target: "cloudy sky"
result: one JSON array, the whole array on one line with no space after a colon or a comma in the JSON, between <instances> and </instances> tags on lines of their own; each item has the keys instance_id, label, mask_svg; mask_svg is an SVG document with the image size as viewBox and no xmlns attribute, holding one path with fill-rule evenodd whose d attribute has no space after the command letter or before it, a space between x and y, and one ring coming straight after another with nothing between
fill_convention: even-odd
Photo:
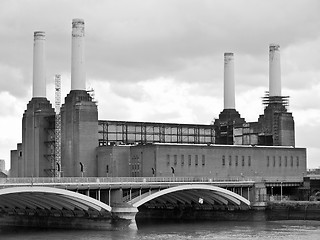
<instances>
[{"instance_id":1,"label":"cloudy sky","mask_svg":"<svg viewBox=\"0 0 320 240\"><path fill-rule=\"evenodd\" d=\"M0 159L6 159L6 169L10 168L10 150L16 148L16 143L21 142L21 124L22 116L28 102L32 96L32 69L33 31L46 31L47 81L47 96L54 105L54 75L58 73L62 75L62 94L63 98L70 90L71 54L71 23L73 18L81 18L85 19L86 43L86 62L87 88L95 89L95 98L98 102L99 120L118 120L193 123L209 124L223 110L223 52L235 52L236 108L247 121L257 121L259 114L263 113L261 98L268 89L268 48L270 43L278 43L281 47L282 93L291 97L289 109L294 115L296 131L296 146L308 148L308 168L315 168L320 166L320 118L320 1L316 0L172 0L67 0L0 0Z\"/></svg>"}]
</instances>

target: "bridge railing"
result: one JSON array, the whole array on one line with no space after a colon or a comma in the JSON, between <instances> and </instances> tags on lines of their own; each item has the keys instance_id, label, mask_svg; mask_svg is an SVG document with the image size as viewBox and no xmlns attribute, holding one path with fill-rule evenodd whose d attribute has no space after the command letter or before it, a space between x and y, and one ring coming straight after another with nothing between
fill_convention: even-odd
<instances>
[{"instance_id":1,"label":"bridge railing","mask_svg":"<svg viewBox=\"0 0 320 240\"><path fill-rule=\"evenodd\" d=\"M44 177L42 178L12 178L0 179L0 184L25 184L29 185L36 184L69 184L92 183L97 183L95 184L104 183L110 183L108 184L117 183L136 183L167 182L302 182L302 177L269 177L265 178L261 177L252 177L248 178L242 177L215 178L205 177L60 177L52 178Z\"/></svg>"},{"instance_id":2,"label":"bridge railing","mask_svg":"<svg viewBox=\"0 0 320 240\"><path fill-rule=\"evenodd\" d=\"M211 182L242 181L252 181L252 179L227 178L223 179L217 179L205 177L71 177L49 178L46 177L42 178L8 178L2 181L6 184L46 184L63 183L67 184L82 183L132 183L134 182L139 183L162 182Z\"/></svg>"},{"instance_id":3,"label":"bridge railing","mask_svg":"<svg viewBox=\"0 0 320 240\"><path fill-rule=\"evenodd\" d=\"M256 176L254 177L250 178L256 182L281 182L285 183L292 182L298 183L296 182L303 182L303 176L273 176L263 177Z\"/></svg>"}]
</instances>

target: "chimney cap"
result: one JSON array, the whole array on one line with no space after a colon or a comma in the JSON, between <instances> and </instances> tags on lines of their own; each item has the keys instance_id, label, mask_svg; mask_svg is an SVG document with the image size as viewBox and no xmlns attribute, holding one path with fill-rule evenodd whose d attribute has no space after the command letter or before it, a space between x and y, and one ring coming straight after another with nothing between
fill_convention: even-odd
<instances>
[{"instance_id":1,"label":"chimney cap","mask_svg":"<svg viewBox=\"0 0 320 240\"><path fill-rule=\"evenodd\" d=\"M279 50L280 46L280 45L275 43L271 43L269 46L270 51L273 50Z\"/></svg>"},{"instance_id":2,"label":"chimney cap","mask_svg":"<svg viewBox=\"0 0 320 240\"><path fill-rule=\"evenodd\" d=\"M74 18L76 19L72 19L72 23L75 24L84 24L84 19L78 18Z\"/></svg>"},{"instance_id":3,"label":"chimney cap","mask_svg":"<svg viewBox=\"0 0 320 240\"><path fill-rule=\"evenodd\" d=\"M223 54L225 55L223 56L233 56L235 54L231 52L227 52Z\"/></svg>"},{"instance_id":4,"label":"chimney cap","mask_svg":"<svg viewBox=\"0 0 320 240\"><path fill-rule=\"evenodd\" d=\"M45 32L43 31L35 31L34 34L34 39L41 40L39 39L45 40Z\"/></svg>"}]
</instances>

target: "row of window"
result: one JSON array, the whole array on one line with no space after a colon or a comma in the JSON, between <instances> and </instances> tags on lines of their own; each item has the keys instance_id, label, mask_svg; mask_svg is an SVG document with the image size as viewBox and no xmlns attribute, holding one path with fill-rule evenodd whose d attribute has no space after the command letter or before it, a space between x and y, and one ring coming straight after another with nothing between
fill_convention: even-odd
<instances>
[{"instance_id":1,"label":"row of window","mask_svg":"<svg viewBox=\"0 0 320 240\"><path fill-rule=\"evenodd\" d=\"M187 161L188 166L192 166L194 161L194 166L198 166L200 164L204 167L206 163L206 156L201 154L201 163L199 155L177 155L171 155L167 154L167 166L172 166L172 165L176 166L181 163L181 167L185 165L185 161ZM274 156L267 156L267 167L274 167L278 166L280 167L285 166L283 167L294 166L299 167L300 163L299 162L299 157L296 157L294 162L294 158L292 155L290 158L286 156L285 157L279 156L278 157ZM251 167L251 156L234 156L234 160L232 155L227 156L223 155L222 158L222 167L227 165L232 166L246 166ZM134 170L139 170L140 168L139 163L133 163L131 167ZM173 163L171 162L173 158Z\"/></svg>"},{"instance_id":2,"label":"row of window","mask_svg":"<svg viewBox=\"0 0 320 240\"><path fill-rule=\"evenodd\" d=\"M131 165L131 169L134 170L140 170L140 163L132 163Z\"/></svg>"},{"instance_id":3,"label":"row of window","mask_svg":"<svg viewBox=\"0 0 320 240\"><path fill-rule=\"evenodd\" d=\"M241 158L240 160L238 156L235 156L235 159L233 164L232 158L231 154L229 157L228 155L228 165L231 166L234 164L236 166L240 166L238 165L245 166L247 161L247 166L251 167L251 156L248 156L247 160L246 161L245 156L241 156ZM226 164L226 157L224 154L222 157L222 166L225 166Z\"/></svg>"},{"instance_id":4,"label":"row of window","mask_svg":"<svg viewBox=\"0 0 320 240\"><path fill-rule=\"evenodd\" d=\"M173 165L176 166L178 165L178 160L180 160L181 167L185 165L185 161L186 159L188 163L188 166L190 166L192 165L192 161L194 158L194 165L197 166L200 164L199 161L200 160L198 155L194 155L194 157L191 156L193 155L187 155L185 160L185 156L186 155L181 154L183 155L176 155L170 156L172 155L167 154L167 165L170 166L171 164L171 159L173 156ZM204 166L205 166L205 155L202 155L201 158L201 165Z\"/></svg>"},{"instance_id":5,"label":"row of window","mask_svg":"<svg viewBox=\"0 0 320 240\"><path fill-rule=\"evenodd\" d=\"M290 156L290 160L286 155L285 157L279 156L278 157L274 156L273 155L272 160L270 156L267 156L267 167L272 167L270 166L277 167L275 166L283 167L281 166L288 167L290 165L292 167L294 167L295 164L297 168L300 164L299 161L299 157L296 157L295 162L294 161L294 157L292 156Z\"/></svg>"},{"instance_id":6,"label":"row of window","mask_svg":"<svg viewBox=\"0 0 320 240\"><path fill-rule=\"evenodd\" d=\"M285 157L279 156L278 157L274 156L273 155L272 160L270 156L267 156L267 167L272 167L270 166L277 167L275 166L283 167L281 166L287 167L290 165L292 168L295 164L298 168L300 164L299 161L299 157L296 157L296 160L294 164L294 157L292 156L291 155L290 160L286 155ZM223 155L222 158L222 166L226 166L227 163L230 166L234 165L235 166L240 166L238 165L245 166L247 165L249 168L251 165L251 156L248 156L246 160L245 156L241 156L241 160L239 157L240 156L235 156L234 162L231 155L230 155L227 160L225 155Z\"/></svg>"}]
</instances>

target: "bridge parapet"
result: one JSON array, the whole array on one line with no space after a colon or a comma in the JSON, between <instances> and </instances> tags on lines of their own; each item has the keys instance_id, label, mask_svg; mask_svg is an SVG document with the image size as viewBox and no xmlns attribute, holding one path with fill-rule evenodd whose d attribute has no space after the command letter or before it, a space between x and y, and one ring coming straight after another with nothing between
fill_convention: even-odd
<instances>
[{"instance_id":1,"label":"bridge parapet","mask_svg":"<svg viewBox=\"0 0 320 240\"><path fill-rule=\"evenodd\" d=\"M240 177L219 178L201 177L76 177L44 178L8 178L0 180L0 185L8 185L12 184L15 185L24 184L29 185L38 184L42 185L51 184L77 184L82 183L95 184L106 183L110 184L129 183L161 183L165 182L180 183L193 183L198 182L203 183L205 182L210 183L214 182L219 183L231 182L238 183L243 182L241 183L266 182L303 182L303 178L298 176L299 177L256 177L250 178Z\"/></svg>"},{"instance_id":2,"label":"bridge parapet","mask_svg":"<svg viewBox=\"0 0 320 240\"><path fill-rule=\"evenodd\" d=\"M110 184L131 183L145 184L156 183L197 183L202 182L200 183L208 182L206 183L221 182L238 182L238 183L242 182L253 183L253 179L241 179L235 178L217 179L205 177L70 177L50 178L44 177L46 178L8 178L3 180L0 185L34 185L66 184L101 184L106 183Z\"/></svg>"}]
</instances>

